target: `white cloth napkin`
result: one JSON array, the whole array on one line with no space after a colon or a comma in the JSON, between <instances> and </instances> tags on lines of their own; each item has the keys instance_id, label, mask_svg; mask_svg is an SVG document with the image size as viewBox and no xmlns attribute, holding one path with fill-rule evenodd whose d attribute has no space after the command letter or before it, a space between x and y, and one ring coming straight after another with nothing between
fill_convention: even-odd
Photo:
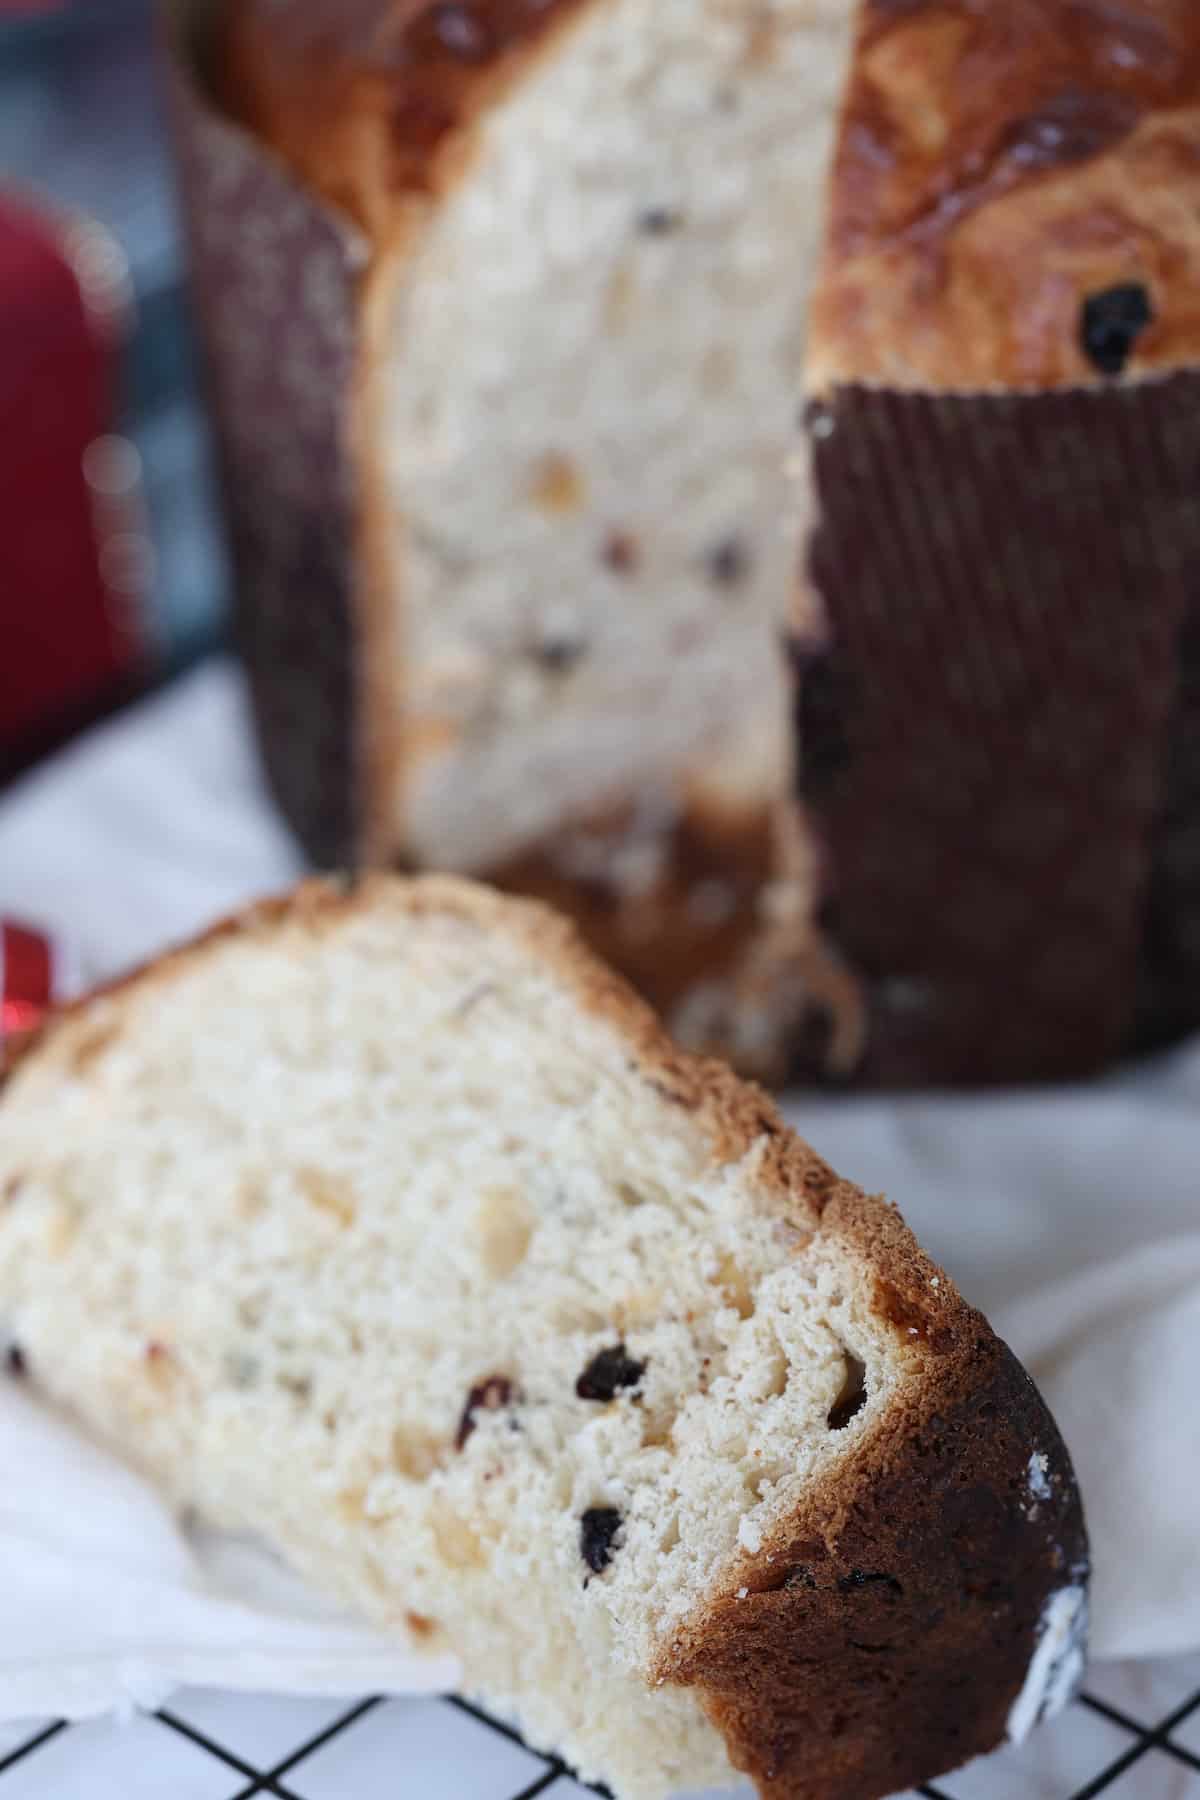
<instances>
[{"instance_id":1,"label":"white cloth napkin","mask_svg":"<svg viewBox=\"0 0 1200 1800\"><path fill-rule=\"evenodd\" d=\"M1053 1408L1074 1455L1087 1503L1095 1562L1095 1652L1114 1656L1169 1654L1200 1643L1200 1043L1087 1088L984 1097L854 1098L790 1095L789 1117L848 1176L897 1200L918 1233L1024 1358ZM142 1483L7 1383L0 1386L0 1592L5 1593L5 1642L0 1648L0 1718L48 1711L76 1716L161 1699L179 1682L328 1692L427 1691L454 1684L454 1666L411 1656L329 1613L254 1547L186 1534ZM0 803L0 915L26 918L74 940L91 979L114 974L249 899L286 886L300 865L264 794L250 743L242 684L231 666L217 662L61 755Z\"/></svg>"},{"instance_id":2,"label":"white cloth napkin","mask_svg":"<svg viewBox=\"0 0 1200 1800\"><path fill-rule=\"evenodd\" d=\"M81 1718L112 1710L159 1707L178 1684L327 1695L442 1692L458 1684L453 1658L420 1656L337 1615L255 1544L194 1530L186 1534L148 1484L7 1381L0 1385L0 1452L5 1472L0 1494L0 1580L6 1628L0 1646L0 1719L45 1715Z\"/></svg>"}]
</instances>

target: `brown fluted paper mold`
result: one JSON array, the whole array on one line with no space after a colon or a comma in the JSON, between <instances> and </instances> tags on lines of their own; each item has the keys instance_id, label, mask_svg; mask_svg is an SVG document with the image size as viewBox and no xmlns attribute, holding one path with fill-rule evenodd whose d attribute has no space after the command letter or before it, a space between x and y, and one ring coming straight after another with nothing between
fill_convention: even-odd
<instances>
[{"instance_id":1,"label":"brown fluted paper mold","mask_svg":"<svg viewBox=\"0 0 1200 1800\"><path fill-rule=\"evenodd\" d=\"M1200 1022L1200 489L1200 230L1189 202L1200 157L1200 17L1188 0L1149 0L1115 9L1096 0L868 1L863 9L834 168L825 261L813 305L807 422L820 520L810 554L811 591L795 643L803 801L821 850L820 920L859 980L868 1023L857 1078L882 1083L1062 1079Z\"/></svg>"},{"instance_id":2,"label":"brown fluted paper mold","mask_svg":"<svg viewBox=\"0 0 1200 1800\"><path fill-rule=\"evenodd\" d=\"M345 405L354 370L354 292L364 255L354 226L310 197L279 164L210 102L205 76L208 32L216 11L210 0L175 0L167 31L168 81L194 294L235 572L235 627L249 677L261 749L271 787L310 856L325 866L350 860L355 840L356 754L352 725L353 637L351 599L355 554L354 480L347 451Z\"/></svg>"},{"instance_id":3,"label":"brown fluted paper mold","mask_svg":"<svg viewBox=\"0 0 1200 1800\"><path fill-rule=\"evenodd\" d=\"M1200 377L1184 375L1115 392L961 398L841 389L811 411L822 518L810 565L828 617L828 642L798 641L804 798L826 855L824 924L864 983L870 1023L861 1077L887 1082L1061 1078L1099 1067L1142 1034L1196 1018L1200 970L1187 921L1200 881L1198 783L1194 714L1177 704L1184 637L1200 564L1195 480L1200 464Z\"/></svg>"}]
</instances>

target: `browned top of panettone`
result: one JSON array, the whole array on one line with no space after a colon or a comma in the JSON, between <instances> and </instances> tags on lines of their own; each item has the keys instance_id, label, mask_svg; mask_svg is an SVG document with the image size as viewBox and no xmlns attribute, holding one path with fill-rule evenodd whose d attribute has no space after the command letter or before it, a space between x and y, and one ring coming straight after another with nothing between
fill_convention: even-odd
<instances>
[{"instance_id":1,"label":"browned top of panettone","mask_svg":"<svg viewBox=\"0 0 1200 1800\"><path fill-rule=\"evenodd\" d=\"M408 195L436 194L454 178L461 139L487 101L507 83L555 27L586 4L586 0L221 0L210 70L216 96L223 108L274 149L313 191L354 218L373 236L391 235L397 228L398 204Z\"/></svg>"},{"instance_id":2,"label":"browned top of panettone","mask_svg":"<svg viewBox=\"0 0 1200 1800\"><path fill-rule=\"evenodd\" d=\"M834 161L829 235L812 317L809 380L813 392L849 382L960 391L1006 387L1040 389L1164 371L1200 359L1200 7L1195 0L865 0Z\"/></svg>"}]
</instances>

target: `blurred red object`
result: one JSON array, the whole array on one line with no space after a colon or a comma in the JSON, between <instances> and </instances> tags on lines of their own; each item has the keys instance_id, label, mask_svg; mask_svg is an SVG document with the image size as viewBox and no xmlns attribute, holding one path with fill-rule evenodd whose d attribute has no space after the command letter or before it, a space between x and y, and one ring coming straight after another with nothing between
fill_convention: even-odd
<instances>
[{"instance_id":1,"label":"blurred red object","mask_svg":"<svg viewBox=\"0 0 1200 1800\"><path fill-rule=\"evenodd\" d=\"M0 920L0 1043L32 1030L50 1005L53 993L53 964L51 948L45 937L26 928Z\"/></svg>"},{"instance_id":2,"label":"blurred red object","mask_svg":"<svg viewBox=\"0 0 1200 1800\"><path fill-rule=\"evenodd\" d=\"M140 466L133 446L113 435L119 355L131 324L128 272L121 252L107 230L84 218L44 213L26 201L0 196L0 753L102 705L131 674L138 661L138 602L145 577L148 547L140 510Z\"/></svg>"},{"instance_id":3,"label":"blurred red object","mask_svg":"<svg viewBox=\"0 0 1200 1800\"><path fill-rule=\"evenodd\" d=\"M0 918L0 1075L4 1070L6 1060L39 1025L49 1009L79 989L79 973L62 943L53 941L29 926Z\"/></svg>"}]
</instances>

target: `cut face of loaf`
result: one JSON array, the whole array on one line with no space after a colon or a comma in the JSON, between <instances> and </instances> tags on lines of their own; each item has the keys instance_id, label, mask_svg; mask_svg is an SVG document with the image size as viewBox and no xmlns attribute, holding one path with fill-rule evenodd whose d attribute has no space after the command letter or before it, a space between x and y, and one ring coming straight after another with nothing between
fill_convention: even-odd
<instances>
[{"instance_id":1,"label":"cut face of loaf","mask_svg":"<svg viewBox=\"0 0 1200 1800\"><path fill-rule=\"evenodd\" d=\"M397 675L390 725L397 746L386 831L432 865L492 869L633 796L659 817L630 823L640 854L606 872L636 895L683 814L735 825L764 818L786 782L787 707L779 642L799 553L799 522L784 466L794 436L807 285L848 10L842 0L733 8L721 0L609 0L583 9L482 124L470 167L390 274L381 352L379 439L389 506Z\"/></svg>"},{"instance_id":2,"label":"cut face of loaf","mask_svg":"<svg viewBox=\"0 0 1200 1800\"><path fill-rule=\"evenodd\" d=\"M771 821L792 774L787 679L780 648L806 521L785 464L795 441L808 285L816 257L827 160L851 34L851 0L592 0L421 8L374 0L345 17L328 5L239 3L230 9L216 76L227 107L297 171L310 191L359 220L369 243L351 427L359 492L356 721L362 789L360 852L477 874L572 904L608 948L670 1009L724 973L757 921L756 897L771 865ZM414 114L427 122L430 141L418 150L408 129Z\"/></svg>"},{"instance_id":3,"label":"cut face of loaf","mask_svg":"<svg viewBox=\"0 0 1200 1800\"><path fill-rule=\"evenodd\" d=\"M1026 1376L886 1206L839 1181L751 1087L674 1051L643 1007L547 912L454 881L374 879L351 891L313 882L65 1015L22 1059L0 1097L0 1317L27 1373L211 1522L261 1534L311 1579L381 1625L460 1656L468 1686L627 1800L651 1800L748 1771L772 1800L870 1800L928 1777L1028 1725L1070 1690L1080 1659L1086 1556L1078 1499L1060 1438Z\"/></svg>"}]
</instances>

